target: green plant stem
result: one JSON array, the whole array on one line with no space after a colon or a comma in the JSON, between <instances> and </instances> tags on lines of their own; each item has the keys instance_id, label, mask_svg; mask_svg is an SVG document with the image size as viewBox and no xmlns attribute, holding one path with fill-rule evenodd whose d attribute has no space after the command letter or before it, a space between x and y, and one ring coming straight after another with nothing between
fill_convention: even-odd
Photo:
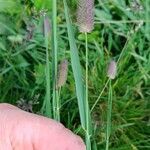
<instances>
[{"instance_id":1,"label":"green plant stem","mask_svg":"<svg viewBox=\"0 0 150 150\"><path fill-rule=\"evenodd\" d=\"M52 16L53 24L52 22L53 34L53 58L52 56L53 60L53 66L52 64L53 75L53 118L56 120L60 121L60 114L59 110L60 106L59 106L60 104L58 94L57 87L56 89L57 83L57 78L58 58L57 59L58 55L58 49L57 51L58 46L57 39L58 41L57 36L57 0L53 0L52 9L53 7L52 12Z\"/></svg>"},{"instance_id":2,"label":"green plant stem","mask_svg":"<svg viewBox=\"0 0 150 150\"><path fill-rule=\"evenodd\" d=\"M56 92L57 96L56 94L57 102L57 121L60 121L60 109L61 107L60 102L60 98L61 86L60 88L56 90Z\"/></svg>"},{"instance_id":3,"label":"green plant stem","mask_svg":"<svg viewBox=\"0 0 150 150\"><path fill-rule=\"evenodd\" d=\"M56 92L56 99L57 103L56 110L56 120L59 121L60 121L60 109L61 105L60 107L60 102L59 93L57 89Z\"/></svg>"},{"instance_id":4,"label":"green plant stem","mask_svg":"<svg viewBox=\"0 0 150 150\"><path fill-rule=\"evenodd\" d=\"M107 113L107 121L106 136L106 150L110 149L109 148L109 140L111 132L111 121L112 107L112 92L111 79L109 82L109 91L108 100L108 104L107 108L108 106Z\"/></svg>"},{"instance_id":5,"label":"green plant stem","mask_svg":"<svg viewBox=\"0 0 150 150\"><path fill-rule=\"evenodd\" d=\"M143 22L146 23L150 23L150 20L143 20L139 19L141 20L119 20L121 21L117 20L113 20L109 21L111 20L105 21L101 21L103 20L98 21L98 20L93 23L97 24L107 24L105 23L110 24L119 24L117 23L128 24L139 23Z\"/></svg>"},{"instance_id":6,"label":"green plant stem","mask_svg":"<svg viewBox=\"0 0 150 150\"><path fill-rule=\"evenodd\" d=\"M104 91L108 84L110 80L111 79L108 79L105 84L102 90L97 99L93 105L91 109L91 113L92 112L100 99Z\"/></svg>"},{"instance_id":7,"label":"green plant stem","mask_svg":"<svg viewBox=\"0 0 150 150\"><path fill-rule=\"evenodd\" d=\"M85 79L86 77L85 85L86 89L85 87L86 93L85 91L85 96L86 104L85 102L86 106L85 110L86 114L86 140L87 150L91 150L91 146L90 135L90 126L89 128L90 123L89 120L90 122L89 109L88 94L88 40L87 33L85 33L85 40L86 54L86 75Z\"/></svg>"},{"instance_id":8,"label":"green plant stem","mask_svg":"<svg viewBox=\"0 0 150 150\"><path fill-rule=\"evenodd\" d=\"M51 105L50 101L51 97L50 96L50 69L49 58L48 43L49 39L48 41L48 36L46 36L45 39L46 53L46 72L45 70L46 74L46 105L45 103L46 107L46 114L49 118L50 117L52 116L51 109Z\"/></svg>"}]
</instances>

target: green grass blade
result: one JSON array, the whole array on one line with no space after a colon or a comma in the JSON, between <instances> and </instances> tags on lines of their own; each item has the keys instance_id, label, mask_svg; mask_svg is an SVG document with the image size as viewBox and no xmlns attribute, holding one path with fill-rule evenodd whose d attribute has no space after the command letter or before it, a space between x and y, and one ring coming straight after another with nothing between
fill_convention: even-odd
<instances>
[{"instance_id":1,"label":"green grass blade","mask_svg":"<svg viewBox=\"0 0 150 150\"><path fill-rule=\"evenodd\" d=\"M50 69L50 59L49 61L50 57L49 50L50 34L50 25L48 24L48 20L49 21L47 16L43 15L43 24L44 38L45 42L46 58L46 66L45 70L46 84L46 94L45 99L43 103L43 105L42 112L44 107L46 111L45 112L47 117L52 117L51 104L51 87L50 83L51 85Z\"/></svg>"},{"instance_id":2,"label":"green grass blade","mask_svg":"<svg viewBox=\"0 0 150 150\"><path fill-rule=\"evenodd\" d=\"M78 102L78 104L80 116L82 127L85 128L86 124L86 118L84 106L85 106L84 103L85 105L84 98L84 84L82 78L82 74L80 62L79 58L78 51L75 41L74 34L71 23L68 11L68 9L67 5L66 0L64 0L65 14L67 25L68 33L70 48L71 61L74 77L75 81L76 91Z\"/></svg>"}]
</instances>

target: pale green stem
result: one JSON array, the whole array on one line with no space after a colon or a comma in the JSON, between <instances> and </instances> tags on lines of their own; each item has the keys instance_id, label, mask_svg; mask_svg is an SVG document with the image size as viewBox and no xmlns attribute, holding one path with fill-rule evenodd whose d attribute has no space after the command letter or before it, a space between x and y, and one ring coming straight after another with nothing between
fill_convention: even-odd
<instances>
[{"instance_id":1,"label":"pale green stem","mask_svg":"<svg viewBox=\"0 0 150 150\"><path fill-rule=\"evenodd\" d=\"M91 146L90 135L90 126L89 126L90 124L89 119L90 118L89 114L90 116L89 112L89 108L88 93L88 40L87 33L85 33L85 40L86 54L86 78L85 76L86 80L85 83L86 90L85 94L86 102L86 112L85 110L86 114L86 140L87 150L91 150Z\"/></svg>"},{"instance_id":2,"label":"pale green stem","mask_svg":"<svg viewBox=\"0 0 150 150\"><path fill-rule=\"evenodd\" d=\"M53 22L52 20L53 24L52 23L53 31L53 64L52 69L53 67L52 71L53 69L53 118L59 121L60 121L60 111L59 113L60 104L58 95L58 91L56 87L57 85L57 78L58 58L57 59L58 55L58 45L57 40L58 42L57 35L57 0L53 0L52 9L52 18Z\"/></svg>"},{"instance_id":3,"label":"pale green stem","mask_svg":"<svg viewBox=\"0 0 150 150\"><path fill-rule=\"evenodd\" d=\"M106 150L110 149L109 148L109 140L111 132L111 122L112 108L112 90L111 81L110 79L109 86L109 92L108 99L108 103L107 108L108 106L107 115L107 121L106 136Z\"/></svg>"},{"instance_id":4,"label":"pale green stem","mask_svg":"<svg viewBox=\"0 0 150 150\"><path fill-rule=\"evenodd\" d=\"M108 82L109 84L110 79L108 79L105 84L102 90L97 99L93 105L91 109L91 114L92 112L100 99L104 91L107 86Z\"/></svg>"},{"instance_id":5,"label":"pale green stem","mask_svg":"<svg viewBox=\"0 0 150 150\"><path fill-rule=\"evenodd\" d=\"M46 72L45 70L46 74L46 114L49 118L50 117L52 116L51 111L51 107L50 98L51 100L50 93L50 70L49 57L48 42L48 36L46 36L45 39L46 53Z\"/></svg>"}]
</instances>

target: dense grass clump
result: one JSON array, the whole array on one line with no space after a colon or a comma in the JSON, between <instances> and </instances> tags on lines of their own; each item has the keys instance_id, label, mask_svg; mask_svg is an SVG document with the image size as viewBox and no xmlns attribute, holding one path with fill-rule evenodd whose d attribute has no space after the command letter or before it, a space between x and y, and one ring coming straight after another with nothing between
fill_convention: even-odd
<instances>
[{"instance_id":1,"label":"dense grass clump","mask_svg":"<svg viewBox=\"0 0 150 150\"><path fill-rule=\"evenodd\" d=\"M52 118L61 122L75 133L81 135L87 145L87 149L98 150L104 149L119 150L146 150L150 149L150 88L150 0L110 0L106 1L102 0L94 0L96 1L84 0L79 2L74 0L69 1L65 0L61 1L48 0L42 1L35 1L30 0L25 2L12 0L8 1L0 0L0 102L6 102L14 104L27 111L37 113Z\"/></svg>"}]
</instances>

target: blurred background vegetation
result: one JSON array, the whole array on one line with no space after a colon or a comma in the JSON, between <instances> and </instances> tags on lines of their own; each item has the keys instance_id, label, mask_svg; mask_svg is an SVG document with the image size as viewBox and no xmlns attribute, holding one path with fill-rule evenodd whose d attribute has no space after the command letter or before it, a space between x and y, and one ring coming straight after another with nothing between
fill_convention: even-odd
<instances>
[{"instance_id":1,"label":"blurred background vegetation","mask_svg":"<svg viewBox=\"0 0 150 150\"><path fill-rule=\"evenodd\" d=\"M146 150L150 149L150 62L150 0L95 0L95 27L93 32L88 35L89 43L89 99L91 108L97 99L105 84L107 79L106 75L108 62L112 59L117 60L122 52L122 56L118 65L118 70L116 79L112 81L113 91L112 130L110 150ZM18 105L24 109L36 113L42 113L41 110L45 96L45 88L46 84L45 75L46 55L44 42L42 21L43 21L42 11L45 11L51 18L51 0L0 0L0 102L6 102ZM59 62L64 59L67 59L69 63L68 70L68 75L66 84L61 89L60 95L61 103L61 121L64 125L82 136L77 100L75 89L75 83L71 66L70 57L70 48L68 42L68 38L63 4L62 0L58 0L57 16L58 32L58 58ZM107 86L92 113L92 121L94 130L93 143L93 149L105 149L105 136L106 120L107 106L108 88ZM85 59L84 36L78 32L76 24L76 0L68 1L70 11L70 15L73 23L76 41L78 47L83 73L85 73ZM50 64L52 59L51 47L50 50Z\"/></svg>"}]
</instances>

